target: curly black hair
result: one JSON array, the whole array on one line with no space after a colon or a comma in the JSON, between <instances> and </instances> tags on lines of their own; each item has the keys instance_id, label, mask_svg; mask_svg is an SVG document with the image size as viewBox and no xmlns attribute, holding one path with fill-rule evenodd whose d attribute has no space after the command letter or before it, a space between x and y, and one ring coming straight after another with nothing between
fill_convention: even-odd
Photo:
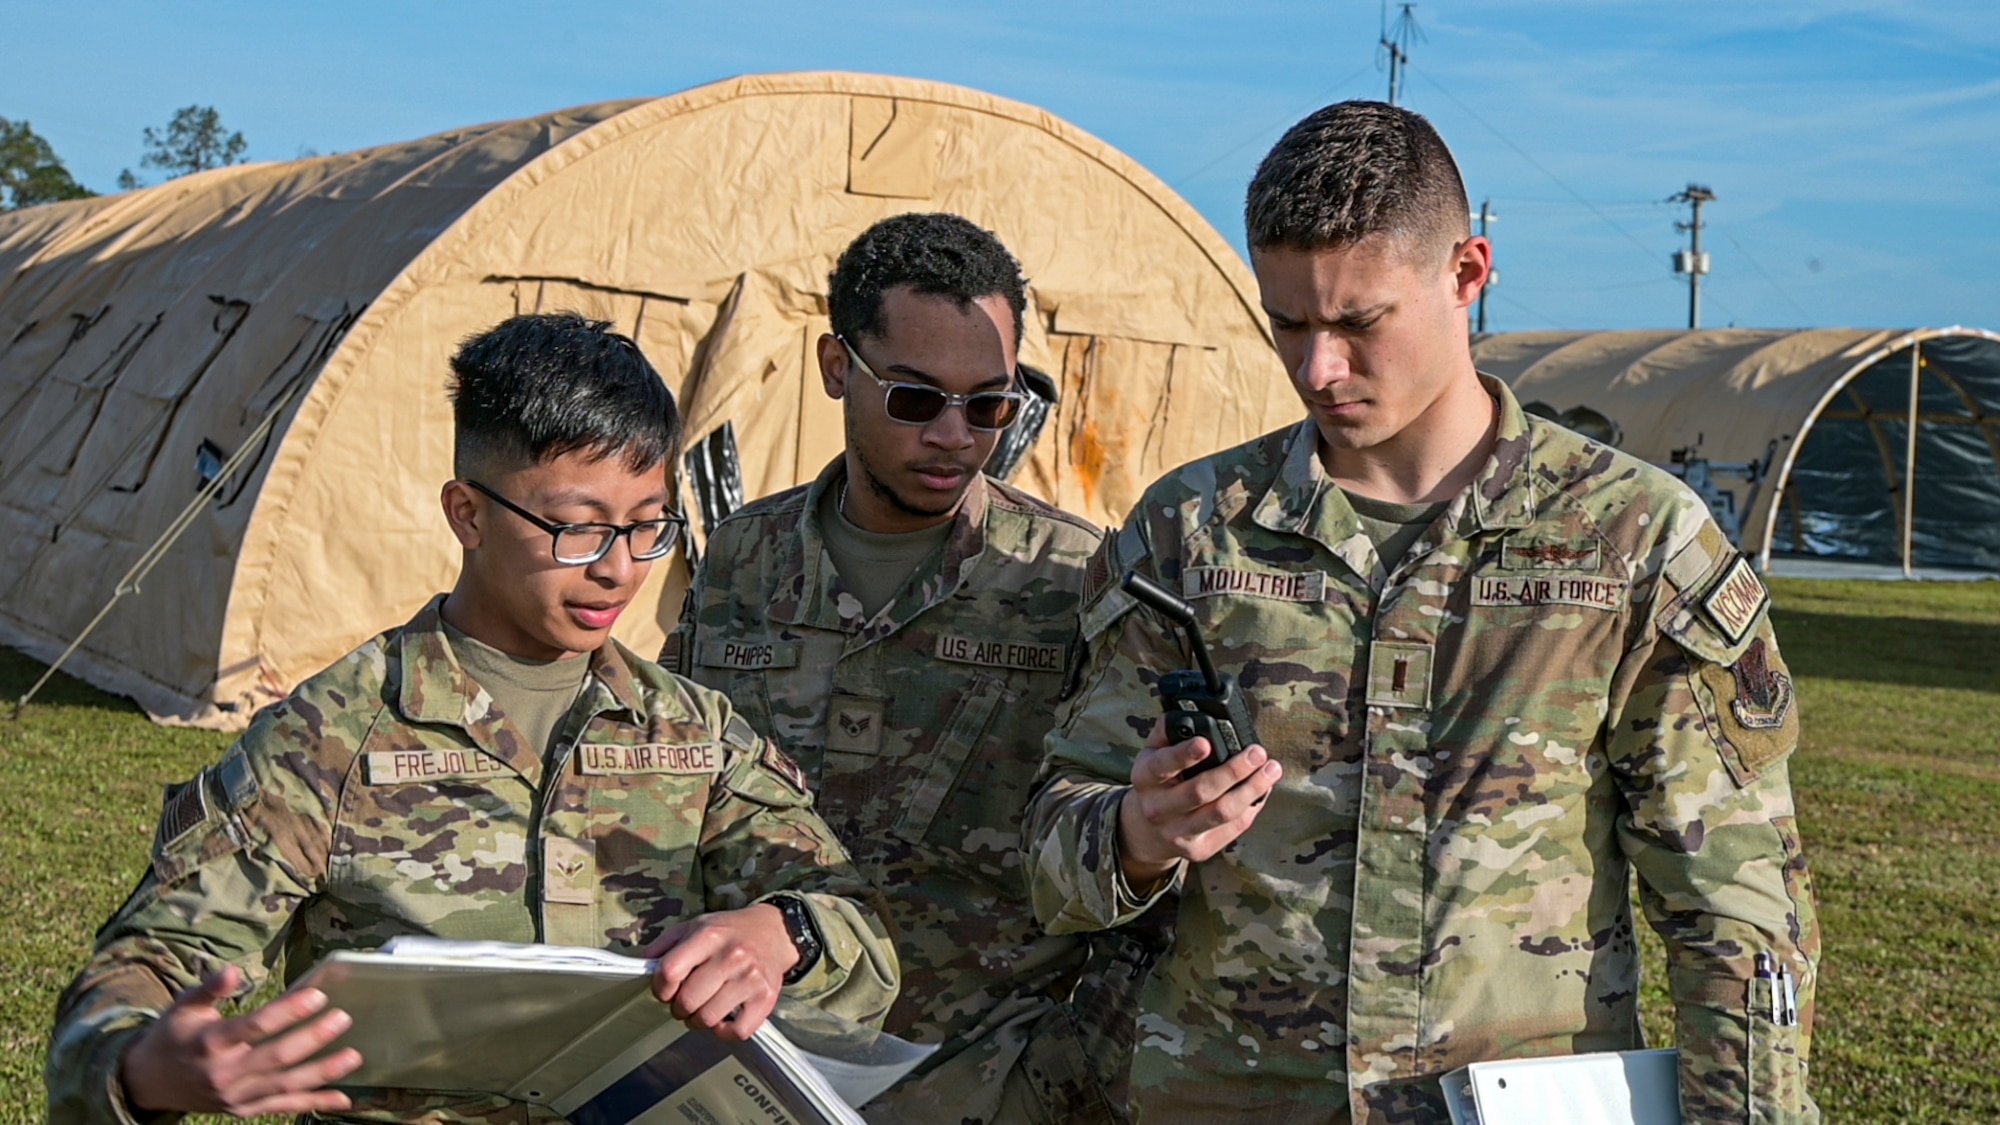
<instances>
[{"instance_id":1,"label":"curly black hair","mask_svg":"<svg viewBox=\"0 0 2000 1125\"><path fill-rule=\"evenodd\" d=\"M899 286L908 286L920 294L953 298L961 308L989 295L1004 295L1013 311L1017 345L1020 339L1025 308L1025 282L1018 262L994 235L962 217L947 213L907 213L881 220L859 236L844 250L829 278L829 309L834 333L851 340L865 336L879 338L885 330L882 308L883 293Z\"/></svg>"},{"instance_id":2,"label":"curly black hair","mask_svg":"<svg viewBox=\"0 0 2000 1125\"><path fill-rule=\"evenodd\" d=\"M1247 192L1245 215L1248 245L1253 249L1281 248L1306 251L1345 248L1376 234L1403 239L1434 254L1470 234L1468 201L1458 166L1436 129L1420 114L1384 103L1358 100L1329 105L1304 118L1287 131L1259 165Z\"/></svg>"},{"instance_id":3,"label":"curly black hair","mask_svg":"<svg viewBox=\"0 0 2000 1125\"><path fill-rule=\"evenodd\" d=\"M448 386L455 420L454 473L461 478L548 462L568 453L585 450L599 459L617 456L635 473L648 469L674 455L682 427L673 396L636 344L605 321L590 320L574 312L518 315L465 340L450 361L453 376Z\"/></svg>"}]
</instances>

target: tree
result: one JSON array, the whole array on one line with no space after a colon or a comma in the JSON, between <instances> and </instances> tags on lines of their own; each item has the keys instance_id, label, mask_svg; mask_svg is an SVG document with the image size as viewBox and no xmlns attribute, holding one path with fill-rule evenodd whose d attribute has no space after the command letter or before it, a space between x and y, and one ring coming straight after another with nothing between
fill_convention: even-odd
<instances>
[{"instance_id":1,"label":"tree","mask_svg":"<svg viewBox=\"0 0 2000 1125\"><path fill-rule=\"evenodd\" d=\"M28 121L15 122L0 116L0 210L9 210L62 200L88 197L95 194L76 182L46 139L36 134Z\"/></svg>"},{"instance_id":2,"label":"tree","mask_svg":"<svg viewBox=\"0 0 2000 1125\"><path fill-rule=\"evenodd\" d=\"M142 166L162 169L169 178L243 162L248 143L240 132L226 132L217 109L210 107L191 105L177 110L164 131L157 131L150 127L143 129L143 141L146 151L140 162Z\"/></svg>"}]
</instances>

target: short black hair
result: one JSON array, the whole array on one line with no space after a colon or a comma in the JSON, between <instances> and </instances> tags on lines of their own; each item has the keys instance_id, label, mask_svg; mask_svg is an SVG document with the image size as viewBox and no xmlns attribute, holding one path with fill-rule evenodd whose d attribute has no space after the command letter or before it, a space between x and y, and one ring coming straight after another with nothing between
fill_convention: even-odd
<instances>
[{"instance_id":1,"label":"short black hair","mask_svg":"<svg viewBox=\"0 0 2000 1125\"><path fill-rule=\"evenodd\" d=\"M961 308L987 296L1004 295L1013 312L1016 344L1022 336L1026 284L1018 262L992 233L958 215L946 213L905 213L882 220L865 231L844 250L829 278L829 310L834 333L851 341L864 336L880 338L886 329L881 305L885 291L907 285L920 294L953 298Z\"/></svg>"},{"instance_id":2,"label":"short black hair","mask_svg":"<svg viewBox=\"0 0 2000 1125\"><path fill-rule=\"evenodd\" d=\"M1404 238L1415 249L1443 254L1443 243L1458 241L1470 234L1469 205L1458 165L1434 127L1420 114L1379 101L1347 101L1324 107L1292 126L1260 163L1247 192L1245 215L1247 241L1252 250L1282 248L1305 251L1347 248L1373 235Z\"/></svg>"},{"instance_id":3,"label":"short black hair","mask_svg":"<svg viewBox=\"0 0 2000 1125\"><path fill-rule=\"evenodd\" d=\"M585 451L600 459L618 455L635 473L649 469L675 454L682 424L672 395L636 344L603 321L590 320L574 312L519 315L466 339L450 362L453 377L448 387L455 420L454 472L460 479L491 471L542 464L572 452Z\"/></svg>"}]
</instances>

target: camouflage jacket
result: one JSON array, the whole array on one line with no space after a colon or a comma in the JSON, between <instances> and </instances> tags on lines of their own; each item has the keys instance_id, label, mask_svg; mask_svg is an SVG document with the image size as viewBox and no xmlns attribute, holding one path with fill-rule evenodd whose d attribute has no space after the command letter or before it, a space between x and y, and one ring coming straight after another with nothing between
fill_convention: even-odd
<instances>
[{"instance_id":1,"label":"camouflage jacket","mask_svg":"<svg viewBox=\"0 0 2000 1125\"><path fill-rule=\"evenodd\" d=\"M1692 493L1666 473L1524 413L1507 387L1487 379L1501 409L1496 452L1403 561L1387 569L1319 460L1311 421L1180 468L1155 484L1092 566L1084 681L1048 741L1046 776L1029 809L1030 882L1038 915L1057 933L1115 924L1149 907L1120 876L1116 813L1133 758L1160 709L1153 687L1161 670L1191 666L1182 636L1115 586L1134 567L1189 598L1219 667L1241 677L1261 740L1286 773L1252 827L1220 855L1181 873L1176 945L1147 986L1131 1085L1139 1121L1447 1122L1435 1076L1476 1060L1639 1047L1637 958L1627 870L1637 871L1643 908L1668 945L1687 1121L1815 1122L1803 1082L1819 939L1786 771L1799 710L1767 618L1767 592ZM1797 980L1800 1024L1776 1027L1752 958L1771 952Z\"/></svg>"},{"instance_id":2,"label":"camouflage jacket","mask_svg":"<svg viewBox=\"0 0 2000 1125\"><path fill-rule=\"evenodd\" d=\"M202 975L235 963L255 986L283 954L288 980L334 949L374 948L399 935L583 945L632 954L674 923L710 911L737 908L782 889L805 893L827 946L819 965L786 993L861 1020L879 1020L894 998L897 962L871 894L814 811L794 767L748 727L719 694L691 685L613 644L591 656L591 672L550 764L460 668L442 629L437 599L406 625L376 638L263 711L219 762L168 795L147 873L128 902L99 933L95 954L61 999L47 1070L52 1123L129 1121L116 1080L118 1058L131 1036ZM356 1119L428 1122L538 1122L558 1120L550 1111L503 1100L355 1090Z\"/></svg>"},{"instance_id":3,"label":"camouflage jacket","mask_svg":"<svg viewBox=\"0 0 2000 1125\"><path fill-rule=\"evenodd\" d=\"M1081 935L1049 936L1037 924L1027 900L1019 847L1021 819L1075 640L1085 565L1101 538L1094 526L987 478L974 483L943 547L920 564L899 593L870 620L834 568L817 519L820 497L846 480L838 459L815 482L756 502L722 522L714 532L663 661L728 694L741 714L799 761L816 793L820 812L889 903L905 981L886 1029L941 1048L933 1063L865 1110L871 1121L927 1121L1066 1120L1078 1110L1041 1114L1036 1102L1103 1101L1082 1073L1081 1046L1063 1005L1084 967L1090 942ZM1121 1017L1127 1028L1135 1015L1136 989L1129 986ZM1104 1047L1122 1073L1123 1050Z\"/></svg>"}]
</instances>

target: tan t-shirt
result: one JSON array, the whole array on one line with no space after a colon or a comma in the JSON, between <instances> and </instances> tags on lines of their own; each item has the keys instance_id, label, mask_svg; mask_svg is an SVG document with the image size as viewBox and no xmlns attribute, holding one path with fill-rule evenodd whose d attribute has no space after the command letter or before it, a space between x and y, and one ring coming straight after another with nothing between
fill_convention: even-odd
<instances>
[{"instance_id":1,"label":"tan t-shirt","mask_svg":"<svg viewBox=\"0 0 2000 1125\"><path fill-rule=\"evenodd\" d=\"M1342 488L1343 494L1355 511L1364 532L1371 540L1386 570L1393 570L1422 535L1444 511L1449 502L1413 505L1395 503L1363 496Z\"/></svg>"},{"instance_id":2,"label":"tan t-shirt","mask_svg":"<svg viewBox=\"0 0 2000 1125\"><path fill-rule=\"evenodd\" d=\"M586 654L552 661L534 661L508 654L474 638L446 622L443 626L450 649L468 675L491 695L502 713L523 730L531 744L547 753L588 677L590 661Z\"/></svg>"},{"instance_id":3,"label":"tan t-shirt","mask_svg":"<svg viewBox=\"0 0 2000 1125\"><path fill-rule=\"evenodd\" d=\"M823 495L817 512L825 545L844 584L861 601L864 615L872 618L881 608L889 603L926 556L942 547L954 524L951 520L911 533L881 533L865 530L851 523L839 509L840 488L827 488Z\"/></svg>"}]
</instances>

